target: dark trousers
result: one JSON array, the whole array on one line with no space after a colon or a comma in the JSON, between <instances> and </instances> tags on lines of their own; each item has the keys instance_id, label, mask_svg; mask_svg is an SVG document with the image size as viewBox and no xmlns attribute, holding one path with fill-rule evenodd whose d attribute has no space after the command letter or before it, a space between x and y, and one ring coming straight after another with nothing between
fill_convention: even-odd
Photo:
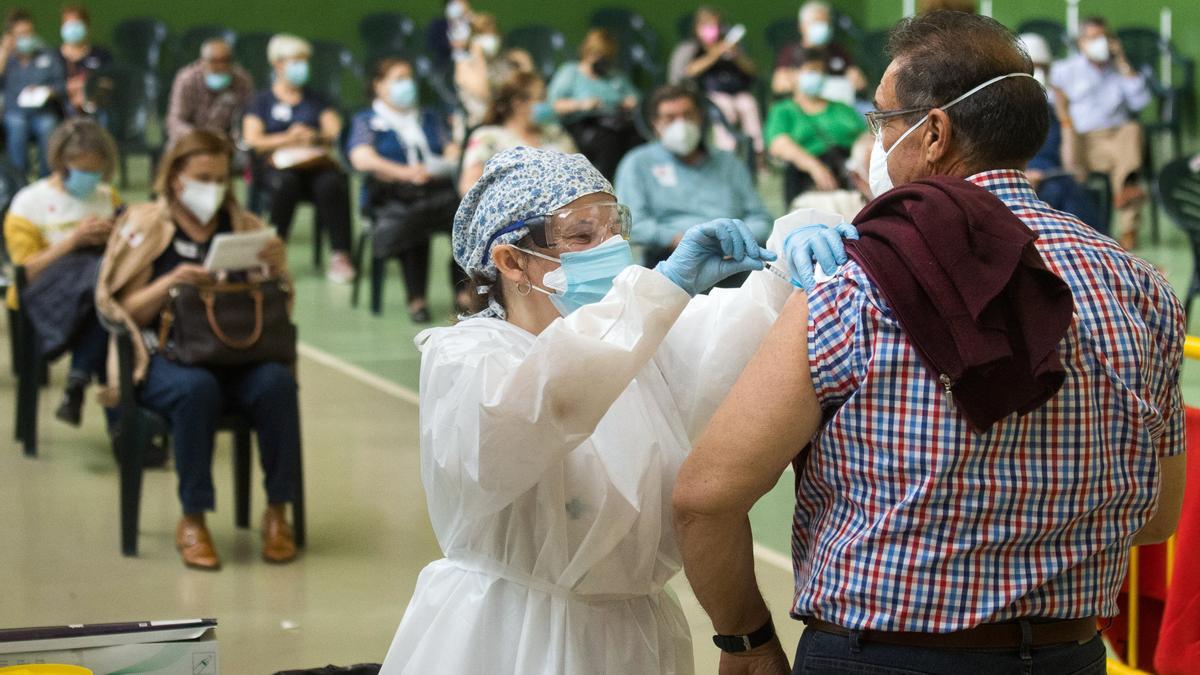
<instances>
[{"instance_id":1,"label":"dark trousers","mask_svg":"<svg viewBox=\"0 0 1200 675\"><path fill-rule=\"evenodd\" d=\"M427 295L431 243L429 239L409 244L397 252L396 256L400 262L408 302L425 299ZM450 262L450 276L453 289L456 293L467 280L467 276L451 257Z\"/></svg>"},{"instance_id":2,"label":"dark trousers","mask_svg":"<svg viewBox=\"0 0 1200 675\"><path fill-rule=\"evenodd\" d=\"M221 415L231 410L247 414L256 432L268 499L272 503L291 502L296 495L300 436L297 384L291 371L280 363L264 363L241 367L213 368L182 365L156 354L151 360L139 397L140 403L167 417L170 423L179 483L179 495L184 513L200 513L215 508L215 495L211 472L211 465L216 428Z\"/></svg>"},{"instance_id":3,"label":"dark trousers","mask_svg":"<svg viewBox=\"0 0 1200 675\"><path fill-rule=\"evenodd\" d=\"M372 249L374 258L381 259L395 257L400 261L408 302L423 300L427 295L430 249L430 237L435 233L450 231L460 200L455 187L449 179L435 179L420 186L401 183L384 183L368 179L367 187L371 216L374 221ZM451 258L451 281L454 288L467 277Z\"/></svg>"},{"instance_id":4,"label":"dark trousers","mask_svg":"<svg viewBox=\"0 0 1200 675\"><path fill-rule=\"evenodd\" d=\"M854 639L855 635L841 636L809 629L802 634L794 661L793 675L846 675L866 673L878 675L1103 675L1106 671L1106 651L1099 635L1083 645L1074 643L1022 650L984 649L935 649L888 645Z\"/></svg>"},{"instance_id":5,"label":"dark trousers","mask_svg":"<svg viewBox=\"0 0 1200 675\"><path fill-rule=\"evenodd\" d=\"M1088 190L1071 176L1054 176L1041 181L1037 188L1037 195L1052 208L1072 214L1101 233L1109 236L1109 225L1106 211L1102 210ZM1106 210L1108 205L1102 205Z\"/></svg>"},{"instance_id":6,"label":"dark trousers","mask_svg":"<svg viewBox=\"0 0 1200 675\"><path fill-rule=\"evenodd\" d=\"M610 181L614 179L618 164L625 154L643 142L632 121L625 116L610 116L606 117L591 117L569 123L565 127L581 153Z\"/></svg>"},{"instance_id":7,"label":"dark trousers","mask_svg":"<svg viewBox=\"0 0 1200 675\"><path fill-rule=\"evenodd\" d=\"M303 198L312 201L316 212L316 227L324 228L328 233L332 250L349 253L351 245L351 224L348 179L342 171L332 165L323 168L278 170L270 167L265 168L266 182L270 190L270 223L284 240L288 238L296 209Z\"/></svg>"},{"instance_id":8,"label":"dark trousers","mask_svg":"<svg viewBox=\"0 0 1200 675\"><path fill-rule=\"evenodd\" d=\"M93 377L102 383L106 382L106 369L109 338L107 332L100 323L94 312L89 315L79 333L71 345L71 353L69 378L90 381Z\"/></svg>"}]
</instances>

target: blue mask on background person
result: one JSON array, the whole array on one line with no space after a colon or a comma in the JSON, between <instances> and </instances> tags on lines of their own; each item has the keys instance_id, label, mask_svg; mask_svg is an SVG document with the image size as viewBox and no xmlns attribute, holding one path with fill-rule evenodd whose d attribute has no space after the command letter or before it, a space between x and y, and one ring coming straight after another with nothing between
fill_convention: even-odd
<instances>
[{"instance_id":1,"label":"blue mask on background person","mask_svg":"<svg viewBox=\"0 0 1200 675\"><path fill-rule=\"evenodd\" d=\"M619 236L614 236L594 248L582 251L562 253L557 259L532 251L518 247L523 252L550 261L560 263L560 268L544 275L543 282L551 291L533 285L534 289L547 295L561 315L566 316L583 306L600 301L612 288L614 279L620 272L634 264L631 246L628 241Z\"/></svg>"},{"instance_id":2,"label":"blue mask on background person","mask_svg":"<svg viewBox=\"0 0 1200 675\"><path fill-rule=\"evenodd\" d=\"M547 101L540 101L533 104L532 115L532 120L535 124L544 126L556 122L557 118L556 114L551 103Z\"/></svg>"},{"instance_id":3,"label":"blue mask on background person","mask_svg":"<svg viewBox=\"0 0 1200 675\"><path fill-rule=\"evenodd\" d=\"M17 38L15 45L17 52L23 55L29 55L36 51L40 46L40 41L35 35L25 35Z\"/></svg>"},{"instance_id":4,"label":"blue mask on background person","mask_svg":"<svg viewBox=\"0 0 1200 675\"><path fill-rule=\"evenodd\" d=\"M825 77L823 73L814 71L803 71L798 76L798 87L806 96L815 97L819 96L824 87Z\"/></svg>"},{"instance_id":5,"label":"blue mask on background person","mask_svg":"<svg viewBox=\"0 0 1200 675\"><path fill-rule=\"evenodd\" d=\"M80 44L86 40L88 32L87 27L81 20L73 19L62 24L60 31L60 35L64 43L72 45Z\"/></svg>"},{"instance_id":6,"label":"blue mask on background person","mask_svg":"<svg viewBox=\"0 0 1200 675\"><path fill-rule=\"evenodd\" d=\"M309 64L307 60L294 60L287 63L285 67L284 75L286 80L294 86L301 87L305 85L309 78Z\"/></svg>"},{"instance_id":7,"label":"blue mask on background person","mask_svg":"<svg viewBox=\"0 0 1200 675\"><path fill-rule=\"evenodd\" d=\"M231 73L205 73L204 78L205 84L208 89L214 91L221 91L228 87L232 81L232 77Z\"/></svg>"},{"instance_id":8,"label":"blue mask on background person","mask_svg":"<svg viewBox=\"0 0 1200 675\"><path fill-rule=\"evenodd\" d=\"M409 78L393 81L388 89L388 98L390 103L394 106L401 109L408 109L412 108L416 105L418 98L418 90L413 80Z\"/></svg>"},{"instance_id":9,"label":"blue mask on background person","mask_svg":"<svg viewBox=\"0 0 1200 675\"><path fill-rule=\"evenodd\" d=\"M96 171L84 171L68 167L68 173L63 182L65 190L74 197L81 200L90 198L95 192L102 179L102 172Z\"/></svg>"}]
</instances>

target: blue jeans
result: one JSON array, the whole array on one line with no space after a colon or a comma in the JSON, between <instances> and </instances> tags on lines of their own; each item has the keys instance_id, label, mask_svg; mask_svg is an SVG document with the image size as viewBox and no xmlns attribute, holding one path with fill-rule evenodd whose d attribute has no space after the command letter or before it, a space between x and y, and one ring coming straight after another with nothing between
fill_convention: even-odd
<instances>
[{"instance_id":1,"label":"blue jeans","mask_svg":"<svg viewBox=\"0 0 1200 675\"><path fill-rule=\"evenodd\" d=\"M151 361L139 393L141 404L167 417L170 423L179 483L179 495L184 513L199 513L215 509L215 495L211 472L211 465L216 427L221 416L230 410L247 414L257 435L261 463L265 476L265 486L270 503L290 503L296 495L300 444L300 430L297 385L291 371L280 363L263 363L246 366L214 368L182 365L156 354Z\"/></svg>"},{"instance_id":2,"label":"blue jeans","mask_svg":"<svg viewBox=\"0 0 1200 675\"><path fill-rule=\"evenodd\" d=\"M44 177L50 173L48 161L48 148L49 138L59 121L58 115L53 112L44 110L19 110L5 111L4 121L9 162L24 177L28 172L28 149L31 136L37 139L39 165L39 177Z\"/></svg>"},{"instance_id":3,"label":"blue jeans","mask_svg":"<svg viewBox=\"0 0 1200 675\"><path fill-rule=\"evenodd\" d=\"M855 674L888 675L1103 675L1106 671L1106 651L1099 635L1082 645L1074 643L1029 649L1025 656L1017 649L934 649L881 644L809 629L802 634L794 662L793 675L848 675Z\"/></svg>"}]
</instances>

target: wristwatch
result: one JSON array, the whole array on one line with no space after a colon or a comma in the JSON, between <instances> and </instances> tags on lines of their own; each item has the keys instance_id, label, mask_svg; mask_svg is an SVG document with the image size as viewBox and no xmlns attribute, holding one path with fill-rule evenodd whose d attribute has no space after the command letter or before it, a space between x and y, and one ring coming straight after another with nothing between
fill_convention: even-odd
<instances>
[{"instance_id":1,"label":"wristwatch","mask_svg":"<svg viewBox=\"0 0 1200 675\"><path fill-rule=\"evenodd\" d=\"M762 626L749 634L737 635L714 635L712 639L715 645L724 652L737 653L750 650L768 643L775 635L775 630L772 619L768 618L767 622Z\"/></svg>"}]
</instances>

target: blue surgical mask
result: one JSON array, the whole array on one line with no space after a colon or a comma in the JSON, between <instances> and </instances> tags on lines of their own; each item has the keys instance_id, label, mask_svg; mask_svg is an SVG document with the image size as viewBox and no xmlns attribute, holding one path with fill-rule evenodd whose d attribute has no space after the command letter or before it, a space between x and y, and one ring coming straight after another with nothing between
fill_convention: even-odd
<instances>
[{"instance_id":1,"label":"blue surgical mask","mask_svg":"<svg viewBox=\"0 0 1200 675\"><path fill-rule=\"evenodd\" d=\"M87 26L81 20L73 19L62 24L60 31L60 35L64 43L72 45L79 44L85 41L88 33Z\"/></svg>"},{"instance_id":2,"label":"blue surgical mask","mask_svg":"<svg viewBox=\"0 0 1200 675\"><path fill-rule=\"evenodd\" d=\"M808 25L805 31L805 36L812 45L817 46L824 46L829 43L832 36L832 29L829 22L814 22Z\"/></svg>"},{"instance_id":3,"label":"blue surgical mask","mask_svg":"<svg viewBox=\"0 0 1200 675\"><path fill-rule=\"evenodd\" d=\"M634 264L631 246L627 240L615 235L598 246L583 251L562 253L557 259L518 247L521 251L549 261L560 263L560 268L544 275L543 282L551 291L533 285L534 289L547 295L562 316L566 316L583 306L601 301L611 289L615 278L620 272Z\"/></svg>"},{"instance_id":4,"label":"blue surgical mask","mask_svg":"<svg viewBox=\"0 0 1200 675\"><path fill-rule=\"evenodd\" d=\"M533 104L532 115L532 121L538 125L546 125L554 123L557 119L552 104L547 101L540 101Z\"/></svg>"},{"instance_id":5,"label":"blue surgical mask","mask_svg":"<svg viewBox=\"0 0 1200 675\"><path fill-rule=\"evenodd\" d=\"M33 35L24 35L17 38L15 45L16 49L20 54L28 55L38 50L41 44L39 39Z\"/></svg>"},{"instance_id":6,"label":"blue surgical mask","mask_svg":"<svg viewBox=\"0 0 1200 675\"><path fill-rule=\"evenodd\" d=\"M389 102L394 106L401 109L410 109L416 105L418 98L418 91L414 81L410 78L405 78L393 82L389 85L387 94Z\"/></svg>"},{"instance_id":7,"label":"blue surgical mask","mask_svg":"<svg viewBox=\"0 0 1200 675\"><path fill-rule=\"evenodd\" d=\"M823 73L815 71L803 71L798 76L797 80L799 90L806 95L812 97L818 97L823 90L825 78Z\"/></svg>"},{"instance_id":8,"label":"blue surgical mask","mask_svg":"<svg viewBox=\"0 0 1200 675\"><path fill-rule=\"evenodd\" d=\"M293 60L286 63L284 74L287 81L294 86L301 87L307 83L309 78L309 64L307 60Z\"/></svg>"},{"instance_id":9,"label":"blue surgical mask","mask_svg":"<svg viewBox=\"0 0 1200 675\"><path fill-rule=\"evenodd\" d=\"M231 73L216 73L206 72L204 76L205 85L209 90L216 91L221 91L228 87L232 81L232 77Z\"/></svg>"},{"instance_id":10,"label":"blue surgical mask","mask_svg":"<svg viewBox=\"0 0 1200 675\"><path fill-rule=\"evenodd\" d=\"M90 198L95 192L103 177L100 171L84 171L68 167L68 172L63 182L65 190L77 199L84 200Z\"/></svg>"}]
</instances>

